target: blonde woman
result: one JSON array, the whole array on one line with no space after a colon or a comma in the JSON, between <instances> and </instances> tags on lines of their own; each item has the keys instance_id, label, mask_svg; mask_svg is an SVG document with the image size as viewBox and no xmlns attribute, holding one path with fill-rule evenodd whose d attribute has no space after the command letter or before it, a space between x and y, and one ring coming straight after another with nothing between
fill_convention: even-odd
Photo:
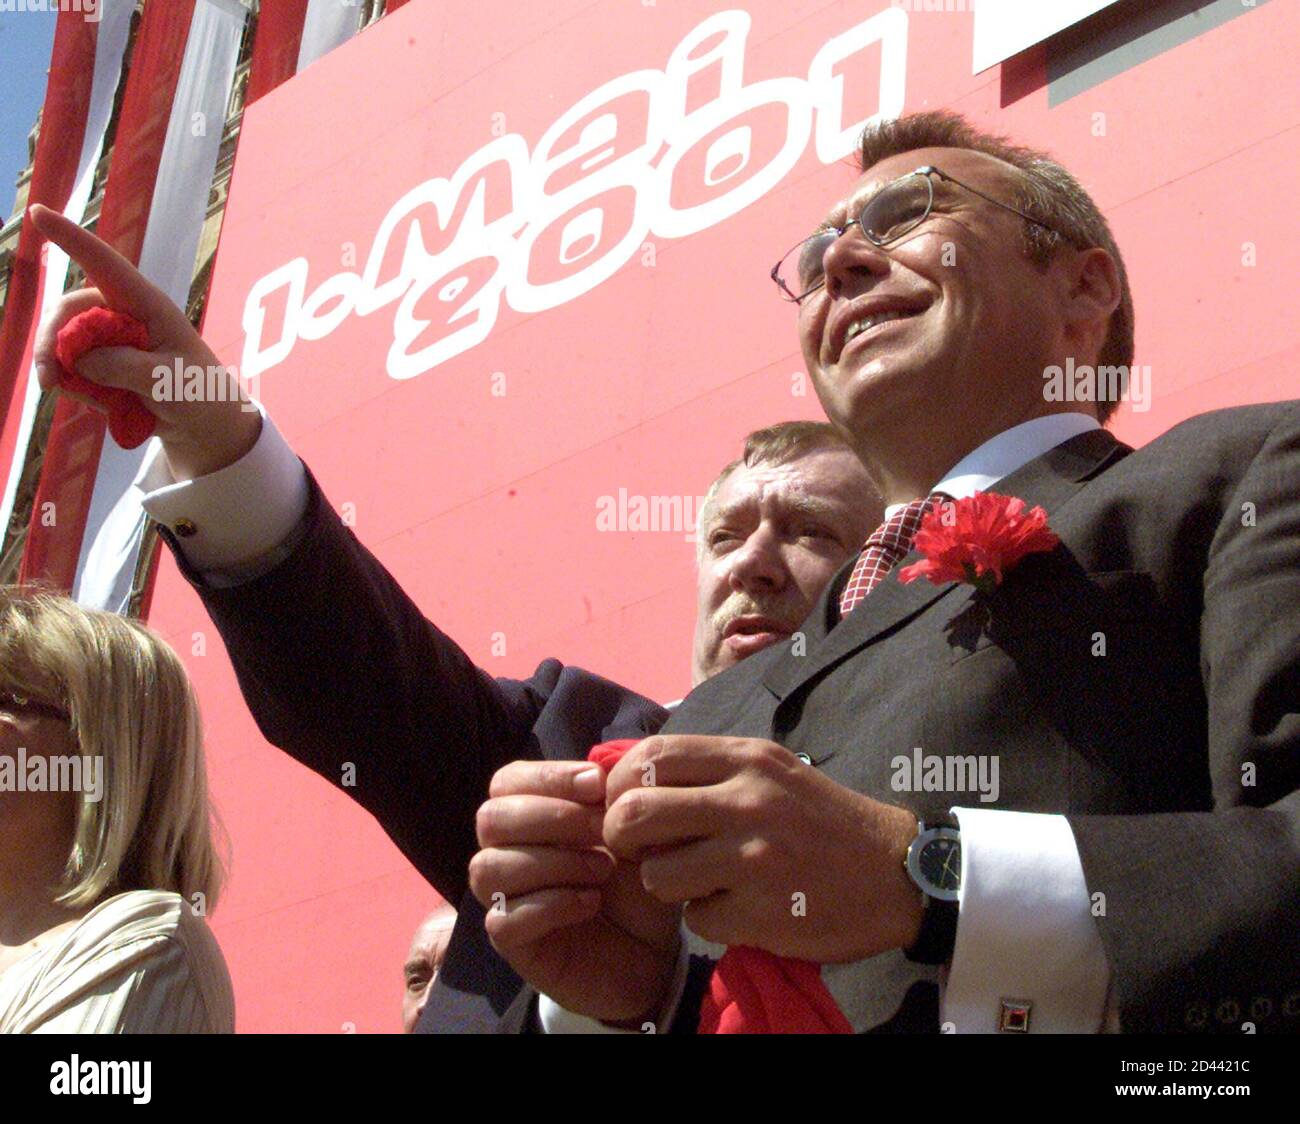
<instances>
[{"instance_id":1,"label":"blonde woman","mask_svg":"<svg viewBox=\"0 0 1300 1124\"><path fill-rule=\"evenodd\" d=\"M112 614L85 610L62 595L0 586L0 1033L233 1032L233 997L228 970L203 916L216 904L222 867L214 849L197 706L185 672L173 649L143 625Z\"/></svg>"}]
</instances>

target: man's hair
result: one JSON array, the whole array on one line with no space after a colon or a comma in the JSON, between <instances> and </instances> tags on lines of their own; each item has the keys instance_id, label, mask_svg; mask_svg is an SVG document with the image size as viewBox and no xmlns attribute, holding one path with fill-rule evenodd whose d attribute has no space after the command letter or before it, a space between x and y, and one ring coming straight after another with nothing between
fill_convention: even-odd
<instances>
[{"instance_id":1,"label":"man's hair","mask_svg":"<svg viewBox=\"0 0 1300 1124\"><path fill-rule=\"evenodd\" d=\"M830 423L800 420L781 422L751 432L745 439L742 455L725 466L709 487L697 515L697 562L702 559L705 547L703 532L707 514L710 510L718 489L731 474L741 467L752 467L762 464L779 467L822 449L852 452L850 447Z\"/></svg>"},{"instance_id":2,"label":"man's hair","mask_svg":"<svg viewBox=\"0 0 1300 1124\"><path fill-rule=\"evenodd\" d=\"M184 667L171 647L142 623L106 612L85 609L63 594L39 589L0 585L0 691L59 706L70 714L70 728L84 768L97 757L103 786L97 801L82 787L72 845L55 900L70 906L91 905L111 894L140 889L171 891L190 901L200 893L205 910L215 905L222 881L222 864L212 841L215 828L208 799L198 706Z\"/></svg>"},{"instance_id":3,"label":"man's hair","mask_svg":"<svg viewBox=\"0 0 1300 1124\"><path fill-rule=\"evenodd\" d=\"M1077 179L1046 153L1011 143L1008 138L980 131L958 114L935 110L876 123L864 130L859 151L860 171L864 173L884 159L918 149L940 147L966 149L992 156L1016 168L1021 174L1015 198L1007 202L1055 229L1049 230L1028 221L1022 222L1025 257L1043 267L1066 242L1079 249L1102 247L1116 262L1120 285L1121 301L1110 317L1109 328L1095 365L1130 368L1134 351L1134 308L1125 265L1106 219ZM1105 423L1118 406L1118 401L1095 402L1100 420Z\"/></svg>"}]
</instances>

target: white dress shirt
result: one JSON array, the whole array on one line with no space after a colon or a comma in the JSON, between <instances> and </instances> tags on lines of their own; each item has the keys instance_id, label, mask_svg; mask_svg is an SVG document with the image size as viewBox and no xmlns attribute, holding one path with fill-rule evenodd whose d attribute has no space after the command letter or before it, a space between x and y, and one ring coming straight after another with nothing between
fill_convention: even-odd
<instances>
[{"instance_id":1,"label":"white dress shirt","mask_svg":"<svg viewBox=\"0 0 1300 1124\"><path fill-rule=\"evenodd\" d=\"M957 937L952 964L941 975L941 1021L950 1033L996 1032L1003 999L1031 1003L1029 1032L1090 1032L1119 1029L1114 1004L1109 1000L1110 970L1094 919L1078 851L1066 817L955 806L962 834L963 868ZM227 468L191 481L175 481L159 448L146 460L135 483L145 511L177 534L186 558L212 585L235 586L275 567L291 550L307 504L308 488L304 467L264 411L262 430L252 451ZM993 487L999 480L1066 440L1100 425L1089 413L1062 413L1031 420L1004 431L963 458L934 488L960 500ZM566 1011L543 995L538 1019L546 1032L613 1031L602 1024ZM673 1016L686 978L684 949L667 1003L655 1027L665 1031Z\"/></svg>"}]
</instances>

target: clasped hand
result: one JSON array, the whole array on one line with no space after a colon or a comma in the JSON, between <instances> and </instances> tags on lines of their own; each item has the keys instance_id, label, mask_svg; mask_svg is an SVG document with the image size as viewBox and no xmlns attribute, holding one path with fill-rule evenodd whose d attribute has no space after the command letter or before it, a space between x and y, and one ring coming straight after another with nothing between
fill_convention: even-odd
<instances>
[{"instance_id":1,"label":"clasped hand","mask_svg":"<svg viewBox=\"0 0 1300 1124\"><path fill-rule=\"evenodd\" d=\"M904 871L903 860L918 825L914 814L842 787L776 743L757 739L664 735L638 742L606 777L598 767L583 762L517 761L498 771L476 819L480 851L470 863L470 888L488 911L487 932L495 948L531 984L569 1010L613 1022L653 1017L662 1004L676 963L680 919L706 941L754 946L782 955L825 963L857 960L913 942L921 920L921 896Z\"/></svg>"}]
</instances>

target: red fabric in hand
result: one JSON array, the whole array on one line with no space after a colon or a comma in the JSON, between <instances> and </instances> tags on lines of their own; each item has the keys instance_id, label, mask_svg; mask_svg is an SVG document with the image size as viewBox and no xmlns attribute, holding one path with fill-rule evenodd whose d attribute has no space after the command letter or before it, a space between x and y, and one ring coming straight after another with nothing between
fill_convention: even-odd
<instances>
[{"instance_id":1,"label":"red fabric in hand","mask_svg":"<svg viewBox=\"0 0 1300 1124\"><path fill-rule=\"evenodd\" d=\"M124 388L104 386L77 374L73 366L83 354L95 348L107 346L129 346L148 351L150 342L146 326L128 314L102 307L95 307L78 314L61 327L56 340L56 357L62 369L60 383L68 389L88 396L108 409L108 429L115 441L124 449L136 448L152 435L156 426L156 419L139 395Z\"/></svg>"},{"instance_id":2,"label":"red fabric in hand","mask_svg":"<svg viewBox=\"0 0 1300 1124\"><path fill-rule=\"evenodd\" d=\"M811 962L777 956L769 952L746 946L729 947L715 969L701 1007L698 1033L851 1034L853 1029L822 981L820 965ZM589 752L588 759L608 772L638 740L623 739L599 744Z\"/></svg>"},{"instance_id":3,"label":"red fabric in hand","mask_svg":"<svg viewBox=\"0 0 1300 1124\"><path fill-rule=\"evenodd\" d=\"M638 739L618 739L596 745L589 751L588 760L596 764L608 773L629 750L638 743Z\"/></svg>"},{"instance_id":4,"label":"red fabric in hand","mask_svg":"<svg viewBox=\"0 0 1300 1124\"><path fill-rule=\"evenodd\" d=\"M701 1007L699 1033L851 1034L853 1029L822 981L820 965L808 961L777 956L767 951L746 946L730 946L716 967Z\"/></svg>"}]
</instances>

